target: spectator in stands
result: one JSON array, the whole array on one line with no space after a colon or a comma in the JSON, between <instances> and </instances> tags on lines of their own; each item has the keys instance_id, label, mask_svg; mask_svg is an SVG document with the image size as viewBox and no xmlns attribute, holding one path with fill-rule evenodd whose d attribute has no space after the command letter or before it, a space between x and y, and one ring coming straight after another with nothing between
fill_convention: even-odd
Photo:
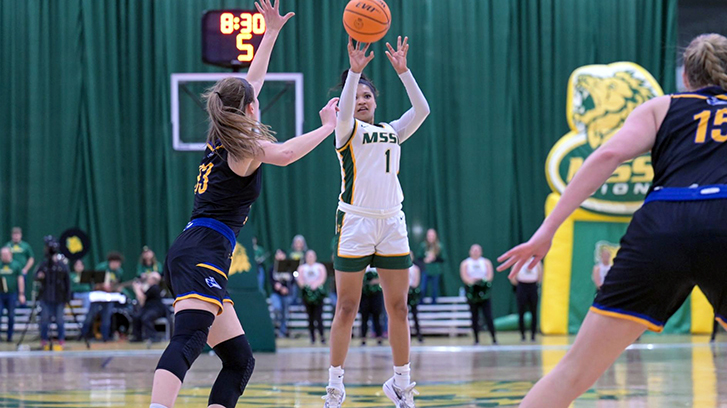
<instances>
[{"instance_id":1,"label":"spectator in stands","mask_svg":"<svg viewBox=\"0 0 727 408\"><path fill-rule=\"evenodd\" d=\"M594 267L592 273L592 279L597 289L599 291L602 286L606 276L610 270L612 263L612 256L610 251L606 245L602 245L599 252L599 259L598 263Z\"/></svg>"},{"instance_id":2,"label":"spectator in stands","mask_svg":"<svg viewBox=\"0 0 727 408\"><path fill-rule=\"evenodd\" d=\"M44 350L49 350L49 325L52 317L54 318L58 331L59 344L53 350L62 350L64 345L65 337L64 314L64 308L71 298L71 287L69 270L64 258L60 251L60 245L53 237L47 236L45 240L45 253L46 259L41 263L36 272L35 279L39 285L39 293L38 297L41 307L41 321L40 325L41 343Z\"/></svg>"},{"instance_id":3,"label":"spectator in stands","mask_svg":"<svg viewBox=\"0 0 727 408\"><path fill-rule=\"evenodd\" d=\"M77 259L73 265L73 269L70 273L71 285L71 289L73 294L73 298L81 300L84 309L88 312L90 309L90 305L89 294L91 290L91 285L87 283L80 283L82 273L85 269L85 265L82 259Z\"/></svg>"},{"instance_id":4,"label":"spectator in stands","mask_svg":"<svg viewBox=\"0 0 727 408\"><path fill-rule=\"evenodd\" d=\"M118 288L119 282L123 275L123 270L121 267L123 260L123 255L116 251L110 251L107 256L107 261L101 263L96 266L96 270L105 272L104 282L96 285L95 290L107 292L117 292ZM97 315L101 314L101 333L103 341L106 342L111 339L111 319L113 311L113 302L100 301L91 303L89 312L86 317L82 331L82 336L89 337L91 327Z\"/></svg>"},{"instance_id":5,"label":"spectator in stands","mask_svg":"<svg viewBox=\"0 0 727 408\"><path fill-rule=\"evenodd\" d=\"M291 249L288 254L288 259L295 260L299 260L304 263L305 254L308 249L307 243L305 238L303 235L297 234L293 239L291 243ZM297 285L294 285L291 291L293 304L300 304L301 298L299 289Z\"/></svg>"},{"instance_id":6,"label":"spectator in stands","mask_svg":"<svg viewBox=\"0 0 727 408\"><path fill-rule=\"evenodd\" d=\"M421 296L420 286L421 278L421 269L412 251L411 255L412 259L412 265L409 269L409 289L407 302L413 318L414 326L416 334L412 333L412 335L416 335L417 339L421 344L423 341L418 316L418 306Z\"/></svg>"},{"instance_id":7,"label":"spectator in stands","mask_svg":"<svg viewBox=\"0 0 727 408\"><path fill-rule=\"evenodd\" d=\"M272 288L271 301L273 308L276 323L279 327L279 335L283 337L288 337L289 333L287 327L288 310L293 300L293 294L292 290L295 285L294 280L293 271L278 271L278 262L286 260L286 254L282 249L278 249L275 254L275 261L270 270L270 280L272 284Z\"/></svg>"},{"instance_id":8,"label":"spectator in stands","mask_svg":"<svg viewBox=\"0 0 727 408\"><path fill-rule=\"evenodd\" d=\"M17 261L22 267L22 272L23 276L26 276L33 266L35 262L34 253L30 245L26 242L22 241L22 229L19 227L14 227L11 231L11 240L4 245L10 248L13 254L13 260Z\"/></svg>"},{"instance_id":9,"label":"spectator in stands","mask_svg":"<svg viewBox=\"0 0 727 408\"><path fill-rule=\"evenodd\" d=\"M422 298L427 297L427 293L431 288L431 295L432 303L435 304L439 293L441 278L443 272L444 252L436 230L431 228L427 231L425 240L420 247L419 258L423 260L424 265L423 276L421 287Z\"/></svg>"},{"instance_id":10,"label":"spectator in stands","mask_svg":"<svg viewBox=\"0 0 727 408\"><path fill-rule=\"evenodd\" d=\"M381 315L383 310L384 302L383 293L380 284L380 280L376 269L369 267L364 274L361 299L360 303L361 323L361 346L366 345L369 318L373 319L374 332L377 339L378 346L382 344L383 332L381 322Z\"/></svg>"},{"instance_id":11,"label":"spectator in stands","mask_svg":"<svg viewBox=\"0 0 727 408\"><path fill-rule=\"evenodd\" d=\"M535 341L537 326L537 308L539 299L538 288L538 284L542 279L543 267L540 261L535 267L531 269L523 266L517 275L513 276L511 283L516 286L516 292L519 320L519 328L521 335L521 341L526 341L524 315L528 309L531 313L531 341Z\"/></svg>"},{"instance_id":12,"label":"spectator in stands","mask_svg":"<svg viewBox=\"0 0 727 408\"><path fill-rule=\"evenodd\" d=\"M0 316L2 316L3 310L7 310L8 315L7 326L7 342L12 342L15 318L15 308L18 302L24 304L26 300L25 297L25 281L22 272L23 265L13 259L13 254L10 248L4 246L0 251Z\"/></svg>"},{"instance_id":13,"label":"spectator in stands","mask_svg":"<svg viewBox=\"0 0 727 408\"><path fill-rule=\"evenodd\" d=\"M315 344L315 334L316 324L320 335L321 343L325 344L324 328L322 315L324 300L327 296L325 285L327 275L327 271L323 264L317 262L317 256L314 250L307 250L305 258L305 262L298 267L298 271L297 282L302 291L302 299L307 311L311 344Z\"/></svg>"},{"instance_id":14,"label":"spectator in stands","mask_svg":"<svg viewBox=\"0 0 727 408\"><path fill-rule=\"evenodd\" d=\"M266 286L266 269L264 264L269 254L267 254L264 248L258 244L258 241L256 237L252 238L254 260L257 267L257 274L258 284L260 289L263 293L267 293Z\"/></svg>"},{"instance_id":15,"label":"spectator in stands","mask_svg":"<svg viewBox=\"0 0 727 408\"><path fill-rule=\"evenodd\" d=\"M148 274L152 272L163 273L162 265L157 259L154 252L147 246L143 246L138 265L137 270L136 277L141 277ZM117 277L120 279L123 277L119 276Z\"/></svg>"},{"instance_id":16,"label":"spectator in stands","mask_svg":"<svg viewBox=\"0 0 727 408\"><path fill-rule=\"evenodd\" d=\"M492 281L494 277L494 269L491 261L482 256L482 249L480 245L474 243L469 250L469 257L461 262L460 267L460 275L462 280L465 285L467 302L470 306L472 325L475 341L475 345L479 344L479 333L480 329L479 322L480 311L481 311L492 338L493 345L497 345L496 334L492 315L491 300L490 302Z\"/></svg>"},{"instance_id":17,"label":"spectator in stands","mask_svg":"<svg viewBox=\"0 0 727 408\"><path fill-rule=\"evenodd\" d=\"M306 240L303 235L297 234L293 239L291 243L291 249L288 255L288 259L297 260L304 260L305 254L308 249Z\"/></svg>"},{"instance_id":18,"label":"spectator in stands","mask_svg":"<svg viewBox=\"0 0 727 408\"><path fill-rule=\"evenodd\" d=\"M133 324L134 326L132 342L141 342L148 339L154 342L158 341L155 328L155 321L158 319L167 315L167 310L162 301L162 291L160 286L161 276L158 272L153 271L142 275L144 276L132 284L138 302L141 307L133 317Z\"/></svg>"}]
</instances>

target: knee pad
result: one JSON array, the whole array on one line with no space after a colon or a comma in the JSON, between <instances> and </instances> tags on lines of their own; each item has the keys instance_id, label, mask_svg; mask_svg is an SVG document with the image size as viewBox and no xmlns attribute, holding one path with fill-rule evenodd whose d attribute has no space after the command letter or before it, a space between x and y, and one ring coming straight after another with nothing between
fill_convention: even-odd
<instances>
[{"instance_id":1,"label":"knee pad","mask_svg":"<svg viewBox=\"0 0 727 408\"><path fill-rule=\"evenodd\" d=\"M170 342L159 361L157 369L163 369L172 373L182 381L192 364L201 353L206 343L210 327L214 323L215 315L208 311L188 309L178 312L175 316L175 320L174 333Z\"/></svg>"},{"instance_id":2,"label":"knee pad","mask_svg":"<svg viewBox=\"0 0 727 408\"><path fill-rule=\"evenodd\" d=\"M249 343L244 334L228 340L217 345L213 349L222 361L223 367L212 388L208 404L218 404L228 408L233 408L242 394L253 372L255 363Z\"/></svg>"}]
</instances>

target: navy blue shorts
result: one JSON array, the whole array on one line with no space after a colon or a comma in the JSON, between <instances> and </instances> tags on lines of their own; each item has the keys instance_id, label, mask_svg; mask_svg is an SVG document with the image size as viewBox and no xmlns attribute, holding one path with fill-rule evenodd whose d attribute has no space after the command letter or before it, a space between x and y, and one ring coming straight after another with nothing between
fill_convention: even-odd
<instances>
[{"instance_id":1,"label":"navy blue shorts","mask_svg":"<svg viewBox=\"0 0 727 408\"><path fill-rule=\"evenodd\" d=\"M718 321L724 326L727 319L727 199L696 201L656 201L648 202L636 212L621 242L621 246L591 309L594 313L636 321L645 325L652 331L661 331L665 323L678 309L691 293L695 285L699 287L713 306Z\"/></svg>"},{"instance_id":2,"label":"navy blue shorts","mask_svg":"<svg viewBox=\"0 0 727 408\"><path fill-rule=\"evenodd\" d=\"M192 225L187 227L177 238L169 249L164 266L164 275L167 285L171 290L176 302L191 298L202 300L219 306L221 313L225 303L232 303L226 290L228 273L234 248L228 238L213 228Z\"/></svg>"}]
</instances>

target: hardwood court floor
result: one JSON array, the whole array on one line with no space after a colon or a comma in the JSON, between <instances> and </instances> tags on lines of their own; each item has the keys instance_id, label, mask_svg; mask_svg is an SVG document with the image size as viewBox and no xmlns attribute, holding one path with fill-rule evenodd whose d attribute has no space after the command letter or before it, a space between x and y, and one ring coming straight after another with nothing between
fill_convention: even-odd
<instances>
[{"instance_id":1,"label":"hardwood court floor","mask_svg":"<svg viewBox=\"0 0 727 408\"><path fill-rule=\"evenodd\" d=\"M68 351L60 353L0 351L0 407L148 407L152 374L161 350L114 350L110 348L129 348L117 345L95 345L91 351ZM515 406L536 380L562 357L570 339L565 337L545 338L537 343L521 343L511 334L504 333L500 337L504 344L496 347L486 346L471 347L467 338L431 340L412 349L413 377L421 394L417 401L417 407L484 407ZM573 405L577 408L689 407L706 408L727 407L727 343L707 344L707 337L671 336L646 336L625 353L597 384ZM256 368L252 381L238 407L322 407L320 396L327 378L328 356L325 347L286 347L273 354L258 354ZM391 375L391 362L388 347L352 347L346 366L347 399L344 407L393 407L381 390L381 383ZM206 406L207 394L220 366L216 356L202 355L189 373L177 405L181 408ZM285 345L304 345L300 340Z\"/></svg>"}]
</instances>

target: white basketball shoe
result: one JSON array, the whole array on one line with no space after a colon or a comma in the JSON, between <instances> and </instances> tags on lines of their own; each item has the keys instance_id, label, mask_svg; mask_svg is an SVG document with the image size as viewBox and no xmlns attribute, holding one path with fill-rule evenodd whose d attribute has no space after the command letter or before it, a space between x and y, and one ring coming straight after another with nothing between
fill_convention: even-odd
<instances>
[{"instance_id":1,"label":"white basketball shoe","mask_svg":"<svg viewBox=\"0 0 727 408\"><path fill-rule=\"evenodd\" d=\"M395 385L393 376L389 380L384 383L383 388L384 393L392 400L397 408L415 408L414 396L420 394L414 388L416 384L414 381L410 385L403 389Z\"/></svg>"},{"instance_id":2,"label":"white basketball shoe","mask_svg":"<svg viewBox=\"0 0 727 408\"><path fill-rule=\"evenodd\" d=\"M325 400L323 408L341 408L342 404L345 400L346 394L345 389L341 389L334 387L326 387L327 394L321 398Z\"/></svg>"}]
</instances>

